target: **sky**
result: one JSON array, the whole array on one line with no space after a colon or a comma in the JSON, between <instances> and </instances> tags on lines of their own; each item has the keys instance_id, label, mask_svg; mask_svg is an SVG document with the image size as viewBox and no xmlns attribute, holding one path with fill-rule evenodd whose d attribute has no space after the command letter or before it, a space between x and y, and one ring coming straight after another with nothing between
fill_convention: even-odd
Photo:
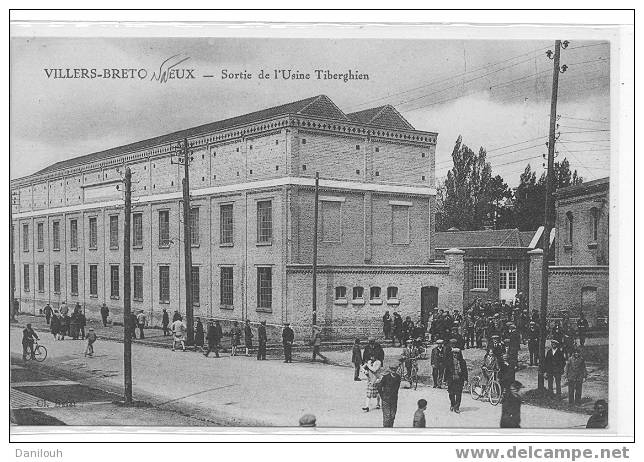
<instances>
[{"instance_id":1,"label":"sky","mask_svg":"<svg viewBox=\"0 0 644 462\"><path fill-rule=\"evenodd\" d=\"M546 153L553 63L545 53L554 46L552 41L514 40L320 39L182 38L11 38L11 179L28 175L55 162L324 93L346 113L390 103L419 130L438 132L436 153L437 181L444 177L451 166L451 151L459 134L471 149L485 148L494 174L500 174L510 186L516 186L521 172L528 163L540 173L543 169L541 155ZM558 127L557 160L566 158L585 180L609 176L610 135L609 42L573 41L562 52L561 64L569 66L559 79ZM146 69L147 79L48 79L48 68L124 68ZM172 62L187 58L179 67L194 69L195 80L150 81L151 75L170 57ZM315 79L314 69L368 74L369 79L351 81ZM312 74L309 80L258 79L261 69L273 73L276 68ZM222 71L253 74L251 79L222 79Z\"/></svg>"}]
</instances>

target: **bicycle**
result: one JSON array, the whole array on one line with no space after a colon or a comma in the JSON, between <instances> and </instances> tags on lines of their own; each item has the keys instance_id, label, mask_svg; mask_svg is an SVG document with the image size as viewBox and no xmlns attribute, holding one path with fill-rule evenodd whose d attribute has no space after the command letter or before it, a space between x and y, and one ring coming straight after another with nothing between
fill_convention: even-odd
<instances>
[{"instance_id":1,"label":"bicycle","mask_svg":"<svg viewBox=\"0 0 644 462\"><path fill-rule=\"evenodd\" d=\"M406 381L410 383L410 389L412 388L416 391L418 384L418 367L417 358L411 358L412 364L411 370L408 374L404 359L401 359L398 367L396 372Z\"/></svg>"},{"instance_id":2,"label":"bicycle","mask_svg":"<svg viewBox=\"0 0 644 462\"><path fill-rule=\"evenodd\" d=\"M477 400L482 397L487 398L490 403L495 406L501 402L502 398L502 391L501 386L498 380L498 371L493 371L492 377L490 378L485 386L480 385L482 380L480 376L475 376L469 384L470 388L470 392L472 399Z\"/></svg>"},{"instance_id":3,"label":"bicycle","mask_svg":"<svg viewBox=\"0 0 644 462\"><path fill-rule=\"evenodd\" d=\"M27 356L27 360L32 360L32 359L38 362L42 362L46 359L47 355L47 348L42 345L41 345L36 341L34 341L33 350L34 353L33 358L29 355Z\"/></svg>"}]
</instances>

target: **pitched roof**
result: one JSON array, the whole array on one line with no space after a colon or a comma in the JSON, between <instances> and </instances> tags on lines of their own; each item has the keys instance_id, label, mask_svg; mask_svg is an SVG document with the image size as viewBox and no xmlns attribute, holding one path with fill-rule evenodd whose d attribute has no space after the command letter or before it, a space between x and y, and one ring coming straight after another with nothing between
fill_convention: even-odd
<instances>
[{"instance_id":1,"label":"pitched roof","mask_svg":"<svg viewBox=\"0 0 644 462\"><path fill-rule=\"evenodd\" d=\"M414 130L414 128L392 105L384 105L347 114L349 119L356 122L392 128L408 130Z\"/></svg>"},{"instance_id":2,"label":"pitched roof","mask_svg":"<svg viewBox=\"0 0 644 462\"><path fill-rule=\"evenodd\" d=\"M554 194L558 199L586 194L609 189L610 181L609 177L602 178L563 188L556 190Z\"/></svg>"},{"instance_id":3,"label":"pitched roof","mask_svg":"<svg viewBox=\"0 0 644 462\"><path fill-rule=\"evenodd\" d=\"M496 247L519 248L528 248L536 231L522 232L516 229L491 230L471 231L457 231L439 232L435 233L435 248L439 249L460 248L485 248Z\"/></svg>"}]
</instances>

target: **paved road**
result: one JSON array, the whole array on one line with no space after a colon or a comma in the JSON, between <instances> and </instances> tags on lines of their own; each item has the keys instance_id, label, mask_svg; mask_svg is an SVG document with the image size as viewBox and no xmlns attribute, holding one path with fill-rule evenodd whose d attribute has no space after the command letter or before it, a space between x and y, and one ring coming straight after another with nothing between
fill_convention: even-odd
<instances>
[{"instance_id":1,"label":"paved road","mask_svg":"<svg viewBox=\"0 0 644 462\"><path fill-rule=\"evenodd\" d=\"M361 409L365 393L366 382L353 382L351 369L318 363L300 363L286 364L278 359L260 362L253 358L239 357L206 358L202 355L190 352L177 352L143 345L133 344L133 377L135 397L151 403L161 410L181 411L196 418L238 425L295 426L303 413L314 413L317 417L319 426L332 427L382 427L382 414L378 411L364 413ZM42 342L49 349L49 355L43 366L55 369L58 374L73 378L80 383L104 390L120 391L122 387L122 343L99 340L96 345L96 356L87 359L83 354L84 342L70 340L56 341L46 334ZM428 399L427 423L429 427L454 428L497 428L501 408L473 400L465 393L460 416L449 411L449 401L446 391L420 386L415 390L401 389L395 427L410 427L417 400L423 398ZM580 414L546 409L524 405L522 413L522 428L570 428L584 425L588 417ZM20 330L12 326L10 343L12 356L21 355ZM159 424L158 420L150 419L148 425Z\"/></svg>"}]
</instances>

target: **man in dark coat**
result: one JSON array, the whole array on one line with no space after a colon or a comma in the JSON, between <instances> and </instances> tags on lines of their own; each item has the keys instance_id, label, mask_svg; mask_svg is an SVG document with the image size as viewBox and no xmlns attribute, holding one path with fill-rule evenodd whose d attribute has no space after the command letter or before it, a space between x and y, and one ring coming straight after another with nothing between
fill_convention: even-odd
<instances>
[{"instance_id":1,"label":"man in dark coat","mask_svg":"<svg viewBox=\"0 0 644 462\"><path fill-rule=\"evenodd\" d=\"M391 317L389 313L389 311L386 311L382 318L383 320L383 333L386 340L390 339L393 322Z\"/></svg>"},{"instance_id":2,"label":"man in dark coat","mask_svg":"<svg viewBox=\"0 0 644 462\"><path fill-rule=\"evenodd\" d=\"M431 360L433 384L433 388L441 388L442 385L445 367L445 352L443 344L445 340L439 339L436 341L437 345L432 349L431 356Z\"/></svg>"},{"instance_id":3,"label":"man in dark coat","mask_svg":"<svg viewBox=\"0 0 644 462\"><path fill-rule=\"evenodd\" d=\"M518 391L523 387L521 383L515 380L510 384L509 389L504 398L502 408L500 423L500 428L520 428L520 422L521 418L520 414L521 404L522 401Z\"/></svg>"},{"instance_id":4,"label":"man in dark coat","mask_svg":"<svg viewBox=\"0 0 644 462\"><path fill-rule=\"evenodd\" d=\"M258 343L259 343L257 355L257 360L266 360L267 340L266 321L261 321L260 325L258 328Z\"/></svg>"},{"instance_id":5,"label":"man in dark coat","mask_svg":"<svg viewBox=\"0 0 644 462\"><path fill-rule=\"evenodd\" d=\"M70 336L75 340L77 340L79 336L79 328L80 324L79 315L80 313L75 308L70 318Z\"/></svg>"},{"instance_id":6,"label":"man in dark coat","mask_svg":"<svg viewBox=\"0 0 644 462\"><path fill-rule=\"evenodd\" d=\"M212 319L209 323L206 339L208 344L208 350L204 354L207 358L209 354L213 349L218 359L219 356L219 350L221 339L223 336L223 331L218 321L212 321Z\"/></svg>"},{"instance_id":7,"label":"man in dark coat","mask_svg":"<svg viewBox=\"0 0 644 462\"><path fill-rule=\"evenodd\" d=\"M43 310L46 320L46 324L49 325L50 323L50 321L53 311L49 303L47 303Z\"/></svg>"},{"instance_id":8,"label":"man in dark coat","mask_svg":"<svg viewBox=\"0 0 644 462\"><path fill-rule=\"evenodd\" d=\"M354 365L354 381L360 381L359 375L360 373L360 369L363 363L363 358L360 345L360 340L356 338L354 344L352 351L352 362Z\"/></svg>"},{"instance_id":9,"label":"man in dark coat","mask_svg":"<svg viewBox=\"0 0 644 462\"><path fill-rule=\"evenodd\" d=\"M461 334L460 335L458 326L453 326L451 329L450 338L450 342L452 339L456 339L455 346L458 348L462 350L465 346L465 340Z\"/></svg>"},{"instance_id":10,"label":"man in dark coat","mask_svg":"<svg viewBox=\"0 0 644 462\"><path fill-rule=\"evenodd\" d=\"M196 322L194 334L195 349L200 348L198 349L203 349L204 345L204 330L203 325L199 317L197 317Z\"/></svg>"},{"instance_id":11,"label":"man in dark coat","mask_svg":"<svg viewBox=\"0 0 644 462\"><path fill-rule=\"evenodd\" d=\"M530 325L527 334L528 343L528 347L530 358L530 366L537 365L538 363L538 348L539 344L540 332L535 322L531 320Z\"/></svg>"},{"instance_id":12,"label":"man in dark coat","mask_svg":"<svg viewBox=\"0 0 644 462\"><path fill-rule=\"evenodd\" d=\"M105 303L103 303L100 309L100 312L102 320L104 327L107 327L107 322L109 314L109 309Z\"/></svg>"},{"instance_id":13,"label":"man in dark coat","mask_svg":"<svg viewBox=\"0 0 644 462\"><path fill-rule=\"evenodd\" d=\"M168 327L169 323L169 316L166 309L164 307L162 317L162 323L163 335L166 336L168 335L169 331Z\"/></svg>"},{"instance_id":14,"label":"man in dark coat","mask_svg":"<svg viewBox=\"0 0 644 462\"><path fill-rule=\"evenodd\" d=\"M392 344L396 345L395 344L396 338L399 342L399 346L402 346L403 342L403 321L401 315L394 311L393 328L393 340Z\"/></svg>"},{"instance_id":15,"label":"man in dark coat","mask_svg":"<svg viewBox=\"0 0 644 462\"><path fill-rule=\"evenodd\" d=\"M548 383L548 388L551 394L553 391L553 379L556 384L556 392L558 396L561 396L561 376L563 375L566 362L563 352L558 341L553 339L551 342L551 348L546 353L544 361L544 371L546 375Z\"/></svg>"},{"instance_id":16,"label":"man in dark coat","mask_svg":"<svg viewBox=\"0 0 644 462\"><path fill-rule=\"evenodd\" d=\"M403 340L405 341L413 337L414 323L413 321L412 321L410 316L407 316L403 324Z\"/></svg>"},{"instance_id":17,"label":"man in dark coat","mask_svg":"<svg viewBox=\"0 0 644 462\"><path fill-rule=\"evenodd\" d=\"M581 313L580 317L577 322L577 333L579 340L580 346L584 347L585 343L589 325L588 321L583 313Z\"/></svg>"},{"instance_id":18,"label":"man in dark coat","mask_svg":"<svg viewBox=\"0 0 644 462\"><path fill-rule=\"evenodd\" d=\"M375 337L369 337L368 343L365 347L363 354L363 358L370 358L373 353L374 357L384 365L384 351L381 345L375 341Z\"/></svg>"},{"instance_id":19,"label":"man in dark coat","mask_svg":"<svg viewBox=\"0 0 644 462\"><path fill-rule=\"evenodd\" d=\"M292 363L292 347L294 340L294 331L290 327L290 323L284 323L284 327L282 333L282 339L284 351L285 359L284 363Z\"/></svg>"},{"instance_id":20,"label":"man in dark coat","mask_svg":"<svg viewBox=\"0 0 644 462\"><path fill-rule=\"evenodd\" d=\"M521 344L521 337L515 325L516 324L511 324L508 331L507 336L509 340L508 351L509 358L511 366L516 369L518 366L518 356Z\"/></svg>"},{"instance_id":21,"label":"man in dark coat","mask_svg":"<svg viewBox=\"0 0 644 462\"><path fill-rule=\"evenodd\" d=\"M468 379L468 372L466 363L459 348L452 348L452 356L446 358L445 376L448 386L448 392L451 405L449 410L459 414L463 388L465 383Z\"/></svg>"},{"instance_id":22,"label":"man in dark coat","mask_svg":"<svg viewBox=\"0 0 644 462\"><path fill-rule=\"evenodd\" d=\"M383 420L383 427L388 428L393 427L397 410L398 396L401 381L401 377L396 372L398 366L390 366L388 373L385 374L376 386L382 402Z\"/></svg>"}]
</instances>

